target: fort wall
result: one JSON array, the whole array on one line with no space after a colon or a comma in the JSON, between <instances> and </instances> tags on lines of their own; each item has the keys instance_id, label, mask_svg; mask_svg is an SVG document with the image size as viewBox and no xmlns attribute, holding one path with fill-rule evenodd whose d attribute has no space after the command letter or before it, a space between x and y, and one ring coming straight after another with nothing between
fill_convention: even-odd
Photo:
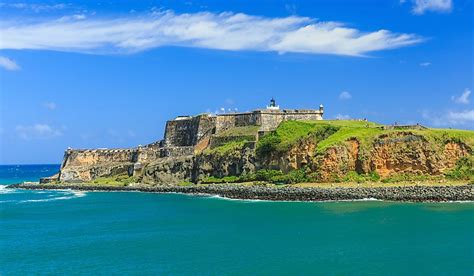
<instances>
[{"instance_id":1,"label":"fort wall","mask_svg":"<svg viewBox=\"0 0 474 276\"><path fill-rule=\"evenodd\" d=\"M178 117L176 120L168 121L166 125L165 136L165 146L169 147L174 146L193 146L197 144L203 137L207 135L211 135L215 127L215 117L210 116L206 114L193 117Z\"/></svg>"},{"instance_id":2,"label":"fort wall","mask_svg":"<svg viewBox=\"0 0 474 276\"><path fill-rule=\"evenodd\" d=\"M255 112L240 113L220 114L216 116L216 134L220 133L227 130L235 127L252 126L261 125L261 117L258 111L253 111Z\"/></svg>"},{"instance_id":3,"label":"fort wall","mask_svg":"<svg viewBox=\"0 0 474 276\"><path fill-rule=\"evenodd\" d=\"M86 150L78 149L74 150L68 149L65 153L58 180L66 182L81 181L90 181L98 178L126 174L135 176L143 173L143 169L149 164L154 164L168 158L190 158L197 152L201 152L208 148L214 148L233 140L248 141L246 147L250 149L254 149L257 137L251 136L234 136L230 137L215 135L236 127L259 126L259 134L275 130L283 120L322 120L323 109L317 110L280 110L275 105L268 108L250 112L214 115L204 114L196 116L181 116L167 122L164 139L148 145L135 148L123 149L98 149Z\"/></svg>"},{"instance_id":4,"label":"fort wall","mask_svg":"<svg viewBox=\"0 0 474 276\"><path fill-rule=\"evenodd\" d=\"M90 150L68 150L65 152L65 156L63 160L62 168L67 167L87 166L91 166L106 162L111 163L135 162L137 158L137 153L138 153L136 149L94 149Z\"/></svg>"}]
</instances>

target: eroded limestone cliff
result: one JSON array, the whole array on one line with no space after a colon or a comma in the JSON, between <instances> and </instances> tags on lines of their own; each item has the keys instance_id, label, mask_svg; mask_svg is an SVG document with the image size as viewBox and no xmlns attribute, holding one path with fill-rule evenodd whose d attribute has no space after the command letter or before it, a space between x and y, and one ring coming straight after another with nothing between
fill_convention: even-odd
<instances>
[{"instance_id":1,"label":"eroded limestone cliff","mask_svg":"<svg viewBox=\"0 0 474 276\"><path fill-rule=\"evenodd\" d=\"M257 129L238 129L228 132L228 137L205 137L193 147L166 148L157 144L133 149L113 150L67 150L58 178L44 181L75 182L90 182L120 176L134 179L128 181L138 182L151 185L190 182L198 183L210 178L236 177L242 179L246 176L254 175L261 170L276 170L285 175L294 171L303 170L307 180L318 182L331 182L338 181L352 174L363 175L375 175L382 179L402 175L429 176L443 176L455 168L460 159L472 160L473 154L474 131L435 130L419 128L389 129L376 124L364 122L325 121L323 122L284 122L275 131L267 133L256 133Z\"/></svg>"}]
</instances>

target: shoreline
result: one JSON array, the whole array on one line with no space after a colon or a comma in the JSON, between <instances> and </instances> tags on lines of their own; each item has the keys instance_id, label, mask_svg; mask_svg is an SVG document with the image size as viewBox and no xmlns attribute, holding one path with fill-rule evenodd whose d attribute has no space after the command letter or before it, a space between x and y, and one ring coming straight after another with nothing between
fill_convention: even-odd
<instances>
[{"instance_id":1,"label":"shoreline","mask_svg":"<svg viewBox=\"0 0 474 276\"><path fill-rule=\"evenodd\" d=\"M239 185L220 184L185 186L147 186L143 185L131 186L96 185L86 184L53 184L21 183L7 186L7 188L14 189L37 190L62 190L67 189L81 191L117 192L138 192L161 193L175 193L197 195L205 195L218 196L230 199L253 200L282 201L304 201L308 202L323 201L337 201L360 200L370 199L391 201L414 202L442 202L465 201L474 201L474 185L470 184L455 186L410 186L388 187L335 187L331 188L313 187L308 188L294 187L270 187L259 185L253 185L249 186Z\"/></svg>"}]
</instances>

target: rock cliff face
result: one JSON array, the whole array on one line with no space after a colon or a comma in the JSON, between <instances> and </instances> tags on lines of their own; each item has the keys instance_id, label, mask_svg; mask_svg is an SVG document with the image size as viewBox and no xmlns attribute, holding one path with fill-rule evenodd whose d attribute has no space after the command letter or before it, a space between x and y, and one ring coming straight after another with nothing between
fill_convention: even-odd
<instances>
[{"instance_id":1,"label":"rock cliff face","mask_svg":"<svg viewBox=\"0 0 474 276\"><path fill-rule=\"evenodd\" d=\"M461 139L433 139L429 136L413 131L394 131L386 132L378 131L371 139L350 135L338 142L321 149L321 143L339 133L330 132L319 140L310 135L297 140L285 150L269 152L263 156L256 153L254 141L250 146L244 143L242 147L223 152L206 149L211 143L207 140L195 147L193 152L192 148L163 149L155 147L118 150L103 150L67 151L57 180L64 183L71 182L89 182L97 179L122 175L133 177L135 181L147 184L174 184L182 182L199 182L208 177L222 178L228 176L239 176L254 173L262 169L280 170L284 173L304 168L309 173L317 175L317 181L330 182L342 178L352 172L363 174L375 173L383 178L401 174L422 175L442 175L455 167L458 160L465 157L472 158L473 150L470 145ZM55 178L47 178L48 183Z\"/></svg>"}]
</instances>

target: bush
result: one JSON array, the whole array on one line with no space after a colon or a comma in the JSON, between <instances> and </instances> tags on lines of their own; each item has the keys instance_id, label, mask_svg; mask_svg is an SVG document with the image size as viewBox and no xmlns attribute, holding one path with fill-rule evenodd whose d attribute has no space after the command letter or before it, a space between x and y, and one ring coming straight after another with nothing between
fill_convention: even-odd
<instances>
[{"instance_id":1,"label":"bush","mask_svg":"<svg viewBox=\"0 0 474 276\"><path fill-rule=\"evenodd\" d=\"M354 182L358 183L371 182L377 182L381 179L377 172L371 172L368 174L359 174L354 171L352 171L348 173L341 179L339 179L339 182Z\"/></svg>"},{"instance_id":2,"label":"bush","mask_svg":"<svg viewBox=\"0 0 474 276\"><path fill-rule=\"evenodd\" d=\"M241 181L240 177L234 176L227 176L222 178L218 178L213 176L211 176L204 178L201 182L205 184L209 184L228 183L236 183L241 182Z\"/></svg>"},{"instance_id":3,"label":"bush","mask_svg":"<svg viewBox=\"0 0 474 276\"><path fill-rule=\"evenodd\" d=\"M269 170L263 169L265 170L260 170L256 172L255 176L255 180L262 181L272 181L270 180L274 177L281 176L284 174L281 171L277 170Z\"/></svg>"},{"instance_id":4,"label":"bush","mask_svg":"<svg viewBox=\"0 0 474 276\"><path fill-rule=\"evenodd\" d=\"M272 177L278 176L284 174L282 172L278 170L273 170L263 169L253 173L247 174L240 176L240 180L241 182L260 181L267 181L267 182L271 181Z\"/></svg>"},{"instance_id":5,"label":"bush","mask_svg":"<svg viewBox=\"0 0 474 276\"><path fill-rule=\"evenodd\" d=\"M281 142L281 141L280 137L273 133L274 134L269 134L265 136L264 136L258 141L256 151L257 156L261 156L260 157L269 155L271 153L276 151L278 146Z\"/></svg>"},{"instance_id":6,"label":"bush","mask_svg":"<svg viewBox=\"0 0 474 276\"><path fill-rule=\"evenodd\" d=\"M276 175L271 178L270 181L275 184L294 184L298 183L311 182L312 180L308 175L305 169L300 169L298 170L293 170L286 174Z\"/></svg>"},{"instance_id":7,"label":"bush","mask_svg":"<svg viewBox=\"0 0 474 276\"><path fill-rule=\"evenodd\" d=\"M458 160L454 169L446 173L445 175L448 179L455 180L470 180L474 175L473 163L472 159L464 157Z\"/></svg>"}]
</instances>

